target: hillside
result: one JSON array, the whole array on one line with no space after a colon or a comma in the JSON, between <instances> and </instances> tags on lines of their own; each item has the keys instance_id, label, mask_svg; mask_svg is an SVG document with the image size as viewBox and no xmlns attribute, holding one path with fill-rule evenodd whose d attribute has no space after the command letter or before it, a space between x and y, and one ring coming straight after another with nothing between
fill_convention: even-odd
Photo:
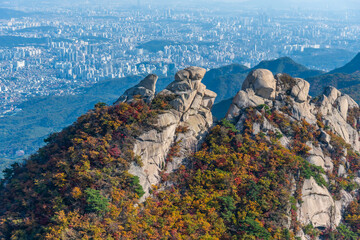
<instances>
[{"instance_id":1,"label":"hillside","mask_svg":"<svg viewBox=\"0 0 360 240\"><path fill-rule=\"evenodd\" d=\"M153 52L163 51L165 46L174 45L175 43L174 41L166 40L151 40L153 41L146 42L137 46L137 48L142 49L144 49L148 51Z\"/></svg>"},{"instance_id":2,"label":"hillside","mask_svg":"<svg viewBox=\"0 0 360 240\"><path fill-rule=\"evenodd\" d=\"M5 8L0 8L0 19L5 19L18 18L27 16L28 14L24 12L11 9Z\"/></svg>"},{"instance_id":3,"label":"hillside","mask_svg":"<svg viewBox=\"0 0 360 240\"><path fill-rule=\"evenodd\" d=\"M281 73L286 73L294 77L306 78L309 77L319 75L325 72L321 71L308 69L308 68L298 63L297 63L290 58L288 57L283 57L273 60L268 60L260 62L259 64L252 68L255 69L268 69L274 73L274 74Z\"/></svg>"},{"instance_id":4,"label":"hillside","mask_svg":"<svg viewBox=\"0 0 360 240\"><path fill-rule=\"evenodd\" d=\"M23 164L16 164L5 172L5 177L0 186L0 239L224 239L360 239L360 199L358 193L360 178L359 106L348 96L331 87L325 89L322 97L312 99L308 94L310 86L305 80L282 74L273 75L270 71L263 69L251 71L234 98L225 119L214 125L211 110L217 95L202 83L206 70L201 68L192 67L179 71L175 76L175 80L159 93L155 93L158 76L150 75L122 95L115 105L98 104L69 127L49 137L45 146Z\"/></svg>"},{"instance_id":5,"label":"hillside","mask_svg":"<svg viewBox=\"0 0 360 240\"><path fill-rule=\"evenodd\" d=\"M233 98L231 98L219 102L215 104L214 105L211 111L214 117L214 119L219 120L223 119L226 115L229 108L232 102Z\"/></svg>"},{"instance_id":6,"label":"hillside","mask_svg":"<svg viewBox=\"0 0 360 240\"><path fill-rule=\"evenodd\" d=\"M15 157L15 152L22 149L26 154L35 152L41 146L43 146L43 141L49 134L60 130L66 126L72 124L80 116L85 113L97 103L102 102L112 104L125 89L138 81L140 77L131 77L128 78L105 81L97 84L91 88L84 90L84 94L64 96L52 96L33 98L19 106L24 110L13 116L8 116L0 119L0 141L6 145L0 145L0 152L1 156L11 156Z\"/></svg>"},{"instance_id":7,"label":"hillside","mask_svg":"<svg viewBox=\"0 0 360 240\"><path fill-rule=\"evenodd\" d=\"M302 51L296 51L291 53L290 57L295 61L309 68L314 69L320 69L331 70L342 66L349 62L354 57L354 53L344 49L322 48L318 49L312 48L306 48Z\"/></svg>"},{"instance_id":8,"label":"hillside","mask_svg":"<svg viewBox=\"0 0 360 240\"><path fill-rule=\"evenodd\" d=\"M336 69L328 73L317 76L309 77L305 79L310 82L311 86L310 90L310 94L313 96L320 94L326 86L332 86L337 88L343 90L357 101L359 101L356 85L360 84L360 52L356 57L342 67Z\"/></svg>"},{"instance_id":9,"label":"hillside","mask_svg":"<svg viewBox=\"0 0 360 240\"><path fill-rule=\"evenodd\" d=\"M206 73L205 78L204 76L203 82L209 89L217 93L218 95L216 102L219 102L228 98L236 94L237 90L237 86L241 85L249 72L248 68L242 65L238 64L234 64L226 66L215 69L212 69Z\"/></svg>"},{"instance_id":10,"label":"hillside","mask_svg":"<svg viewBox=\"0 0 360 240\"><path fill-rule=\"evenodd\" d=\"M351 61L342 67L335 69L334 70L329 73L331 74L338 73L351 74L357 71L360 71L360 53L358 53Z\"/></svg>"},{"instance_id":11,"label":"hillside","mask_svg":"<svg viewBox=\"0 0 360 240\"><path fill-rule=\"evenodd\" d=\"M353 85L350 87L342 88L341 91L346 94L350 95L356 102L360 102L360 84L356 84L358 85ZM360 79L360 76L359 77Z\"/></svg>"},{"instance_id":12,"label":"hillside","mask_svg":"<svg viewBox=\"0 0 360 240\"><path fill-rule=\"evenodd\" d=\"M305 79L311 84L310 93L313 96L319 95L323 90L326 86L332 86L342 90L342 89L349 88L358 84L360 84L360 72L354 72L356 73L348 74L340 73L326 74L318 76L307 78ZM353 97L356 96L352 94L358 94L355 92L351 92L347 91L348 94Z\"/></svg>"}]
</instances>

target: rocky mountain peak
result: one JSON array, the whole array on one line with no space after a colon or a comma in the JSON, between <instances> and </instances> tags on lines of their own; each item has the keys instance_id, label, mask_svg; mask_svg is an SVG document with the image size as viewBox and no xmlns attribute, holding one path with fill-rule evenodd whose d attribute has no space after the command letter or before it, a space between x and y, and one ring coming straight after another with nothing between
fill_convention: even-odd
<instances>
[{"instance_id":1,"label":"rocky mountain peak","mask_svg":"<svg viewBox=\"0 0 360 240\"><path fill-rule=\"evenodd\" d=\"M94 109L82 116L72 125L47 140L47 145L23 164L14 164L12 168L6 171L4 181L0 181L0 239L28 236L37 239L123 238L142 239L146 238L158 239L166 237L197 239L204 236L219 239L241 238L248 239L320 239L358 239L360 208L359 188L360 182L360 158L359 149L360 109L353 99L332 87L327 87L319 97L313 98L309 96L309 83L301 78L294 78L286 74L274 74L267 69L254 70L248 76L241 89L234 97L226 118L214 125L211 110L216 97L215 93L207 89L202 80L206 72L204 68L190 67L176 73L175 80L159 93L155 94L157 75L150 75L134 87L126 91L113 106L97 104Z\"/></svg>"},{"instance_id":2,"label":"rocky mountain peak","mask_svg":"<svg viewBox=\"0 0 360 240\"><path fill-rule=\"evenodd\" d=\"M149 75L138 84L137 87L144 87L144 88L152 91L153 92L157 91L156 90L156 83L158 79L158 76L154 74L151 74Z\"/></svg>"},{"instance_id":3,"label":"rocky mountain peak","mask_svg":"<svg viewBox=\"0 0 360 240\"><path fill-rule=\"evenodd\" d=\"M242 90L252 89L255 93L257 95L266 99L274 99L275 97L276 85L276 81L273 75L269 70L263 69L258 69L252 71L245 80L242 87Z\"/></svg>"},{"instance_id":4,"label":"rocky mountain peak","mask_svg":"<svg viewBox=\"0 0 360 240\"><path fill-rule=\"evenodd\" d=\"M356 112L359 106L352 98L333 87L327 87L321 96L313 99L308 95L310 86L308 82L300 78L293 78L286 74L278 74L274 77L270 71L264 69L260 69L250 72L241 89L234 98L226 117L235 124L236 128L241 131L248 125L251 114L248 110L250 108L255 109L256 118L263 119L252 124L253 134L261 133L269 136L276 132L279 142L286 148L292 149L294 144L298 144L298 136L288 129L291 125L300 122L311 127L319 135L317 139L309 139L305 142L310 150L303 156L310 163L320 167L327 173L331 175L334 171L340 176L347 176L346 173L349 169L349 164L346 159L347 155L347 148L340 149L342 162L340 166L334 157L335 145L335 135L340 136L354 151L360 151L359 131L356 127L360 119ZM333 228L339 225L342 219L342 213L354 195L342 190L340 199L334 200L326 187L320 186L313 178L305 180L302 190L302 202L298 207L298 220L305 225L310 224L320 229ZM281 115L282 121L287 123L272 122L272 117ZM307 239L303 235L301 239ZM360 178L356 178L358 183ZM270 112L274 114L269 116Z\"/></svg>"},{"instance_id":5,"label":"rocky mountain peak","mask_svg":"<svg viewBox=\"0 0 360 240\"><path fill-rule=\"evenodd\" d=\"M309 93L310 85L308 82L303 79L299 78L293 78L290 76L286 74L278 74L275 76L277 83L277 97L279 94L288 95L289 95L293 97L295 101L300 102L305 102L307 101L309 97Z\"/></svg>"},{"instance_id":6,"label":"rocky mountain peak","mask_svg":"<svg viewBox=\"0 0 360 240\"><path fill-rule=\"evenodd\" d=\"M180 81L185 81L194 80L192 81L202 80L206 73L206 70L202 68L191 66L193 67L189 67L183 70L178 71L175 76L175 81L182 82Z\"/></svg>"},{"instance_id":7,"label":"rocky mountain peak","mask_svg":"<svg viewBox=\"0 0 360 240\"><path fill-rule=\"evenodd\" d=\"M156 83L158 79L158 75L150 74L140 82L140 83L133 87L125 91L125 93L114 103L116 104L122 102L132 102L136 96L141 96L144 100L144 101L148 103L151 102L155 95L156 89Z\"/></svg>"},{"instance_id":8,"label":"rocky mountain peak","mask_svg":"<svg viewBox=\"0 0 360 240\"><path fill-rule=\"evenodd\" d=\"M186 159L189 154L197 149L203 138L213 123L211 108L215 100L216 94L208 89L201 81L207 70L197 67L189 67L176 73L175 80L156 96L155 99L168 101L171 107L158 116L153 128L138 137L134 145L134 153L142 159L143 167L133 164L130 168L130 173L139 177L140 183L145 191L144 199L149 195L149 191L152 185L158 184L160 180L160 172L164 170L170 172L178 168ZM141 94L146 101L150 99L149 94L154 92L142 91L137 91L144 86L140 84L135 87L126 91L124 95L120 99L131 99L132 94ZM179 156L172 156L171 162L166 162L169 152L175 145L181 149ZM151 77L151 79L157 79L157 77ZM145 79L141 82L149 81Z\"/></svg>"},{"instance_id":9,"label":"rocky mountain peak","mask_svg":"<svg viewBox=\"0 0 360 240\"><path fill-rule=\"evenodd\" d=\"M276 133L279 137L279 143L286 148L292 149L298 140L296 135L289 128L301 123L318 132L318 140L309 138L306 144L308 151L303 157L311 164L319 167L330 174L335 171L340 176L346 176L349 166L346 160L346 150L342 153L343 163L339 165L332 158L331 152L334 151L333 138L328 129L340 136L356 151L360 150L359 134L356 128L348 122L349 111L359 106L351 98L332 87L326 88L320 97L313 99L309 96L310 83L300 78L294 78L286 74L278 74L274 76L268 69L257 69L249 73L241 89L234 98L226 118L235 123L237 129L242 132L250 116L247 109L252 108L257 109L261 106L283 117L284 125L273 122L269 116L259 110L255 110L257 116L262 116L263 121L251 123L253 134L261 133L269 137ZM176 73L174 81L153 98L166 99L171 107L158 116L153 128L141 134L135 141L133 152L142 159L143 165L131 164L129 173L139 177L140 183L145 192L142 201L149 196L151 187L159 183L161 179L161 172L170 173L186 163L191 153L196 151L213 124L211 108L215 100L216 94L209 90L201 82L206 72L204 68L190 67ZM344 210L353 199L353 195L345 191L339 191L340 199L334 200L327 188L311 177L305 180L301 188L302 196L302 201L297 208L298 221L305 225L310 224L320 229L335 228L340 224ZM171 155L171 161L168 160L173 148L180 149L179 155ZM129 95L136 90L127 90L125 94ZM306 239L304 234L298 233L302 239ZM323 174L324 179L329 181L327 175ZM142 97L148 99L146 92Z\"/></svg>"},{"instance_id":10,"label":"rocky mountain peak","mask_svg":"<svg viewBox=\"0 0 360 240\"><path fill-rule=\"evenodd\" d=\"M267 69L271 71L271 72L275 74L280 73L285 73L290 75L294 77L298 77L305 78L318 75L323 73L325 72L310 69L296 62L290 58L288 57L280 57L280 58L272 60L266 60L262 61L252 69Z\"/></svg>"}]
</instances>

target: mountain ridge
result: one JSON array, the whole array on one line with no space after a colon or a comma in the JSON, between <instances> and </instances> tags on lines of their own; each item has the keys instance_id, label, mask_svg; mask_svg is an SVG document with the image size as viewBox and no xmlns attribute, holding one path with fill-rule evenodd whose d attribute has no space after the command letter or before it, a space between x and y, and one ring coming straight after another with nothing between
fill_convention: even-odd
<instances>
[{"instance_id":1,"label":"mountain ridge","mask_svg":"<svg viewBox=\"0 0 360 240\"><path fill-rule=\"evenodd\" d=\"M225 66L219 68L213 69L207 72L203 80L203 82L210 90L215 91L218 95L216 102L223 100L235 94L236 94L236 86L241 85L246 76L250 69L245 66L238 64L233 64Z\"/></svg>"},{"instance_id":2,"label":"mountain ridge","mask_svg":"<svg viewBox=\"0 0 360 240\"><path fill-rule=\"evenodd\" d=\"M360 53L358 53L351 61L342 67L335 69L329 72L329 74L339 73L350 74L354 73L358 71L360 71Z\"/></svg>"},{"instance_id":3,"label":"mountain ridge","mask_svg":"<svg viewBox=\"0 0 360 240\"><path fill-rule=\"evenodd\" d=\"M7 239L11 237L38 239L118 238L123 239L157 239L168 236L180 239L216 238L221 239L286 239L333 238L338 239L359 238L358 223L352 220L360 216L360 199L358 193L360 178L359 106L347 95L330 86L316 99L308 95L310 86L304 79L291 77L287 74L273 74L267 69L257 69L250 72L232 102L225 119L213 124L211 110L217 96L202 83L206 69L191 67L180 71L175 76L175 80L159 93L154 92L157 77L150 75L139 84L125 92L114 105L96 104L95 108L79 118L74 124L47 139L48 144L22 164L16 164L6 171L0 186L0 196L4 203L0 207L0 237Z\"/></svg>"},{"instance_id":4,"label":"mountain ridge","mask_svg":"<svg viewBox=\"0 0 360 240\"><path fill-rule=\"evenodd\" d=\"M15 18L24 17L28 15L28 13L7 8L0 8L0 19L8 19Z\"/></svg>"},{"instance_id":5,"label":"mountain ridge","mask_svg":"<svg viewBox=\"0 0 360 240\"><path fill-rule=\"evenodd\" d=\"M292 59L289 57L281 57L274 60L265 60L260 62L259 64L252 68L252 70L259 69L268 69L274 73L274 74L281 73L286 73L292 76L297 77L305 78L322 74L325 72L318 70L312 70L296 62Z\"/></svg>"},{"instance_id":6,"label":"mountain ridge","mask_svg":"<svg viewBox=\"0 0 360 240\"><path fill-rule=\"evenodd\" d=\"M315 95L320 94L322 90L325 86L330 85L340 89L347 89L346 92L353 96L357 96L357 92L351 89L352 86L357 86L360 82L360 53L358 53L350 62L341 67L320 75L311 77L307 77L306 80L310 82L312 87L311 86L310 94ZM357 97L357 102L360 99Z\"/></svg>"},{"instance_id":7,"label":"mountain ridge","mask_svg":"<svg viewBox=\"0 0 360 240\"><path fill-rule=\"evenodd\" d=\"M77 117L84 113L98 102L112 103L118 98L119 94L126 90L133 82L139 81L141 77L138 76L120 80L126 82L122 86L117 84L119 80L110 80L103 83L99 83L88 89L84 90L84 93L76 96L54 97L47 97L39 98L40 101L32 99L22 104L24 111L14 116L0 119L0 129L4 129L1 133L1 141L6 143L6 146L0 147L1 157L18 158L15 154L17 150L24 150L26 155L30 154L43 145L43 139L52 132L60 130L67 125L75 121ZM236 95L239 86L241 86L248 73L253 70L239 64L233 64L208 71L205 76L203 82L209 89L217 93L216 104L231 97ZM330 84L337 88L342 89L346 88L344 91L360 101L356 91L350 87L360 83L358 75L355 73L350 75L339 74L333 75L321 75L316 77L306 78L311 84L310 94L313 96L321 94L323 87ZM168 78L159 78L157 85L157 91L164 89L171 80ZM223 108L228 108L230 104L221 106L216 105L214 109L222 109L222 113L217 116L221 117L225 116ZM283 61L277 61L278 65L275 64L274 69L284 69L280 66ZM55 125L43 127L41 123L48 121ZM294 67L296 70L299 65L295 63ZM300 70L307 69L302 66ZM36 131L37 135L33 135Z\"/></svg>"}]
</instances>

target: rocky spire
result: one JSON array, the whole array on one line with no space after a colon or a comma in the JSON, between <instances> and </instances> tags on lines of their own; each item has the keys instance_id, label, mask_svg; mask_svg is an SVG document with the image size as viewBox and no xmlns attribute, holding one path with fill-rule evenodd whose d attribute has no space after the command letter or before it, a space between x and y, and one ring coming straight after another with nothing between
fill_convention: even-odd
<instances>
[{"instance_id":1,"label":"rocky spire","mask_svg":"<svg viewBox=\"0 0 360 240\"><path fill-rule=\"evenodd\" d=\"M157 122L153 128L139 136L136 141L134 147L134 153L142 158L143 166L131 165L129 172L139 177L141 185L146 192L142 199L143 201L148 195L152 185L156 185L160 180L160 172L164 170L170 172L176 169L187 161L187 156L198 148L207 132L213 123L211 109L215 100L216 94L208 89L201 81L207 70L197 67L189 67L176 73L174 81L158 94L159 96L170 99L169 103L173 108L163 112L157 118ZM172 156L172 161L166 164L166 159L170 150L174 145L178 145L180 150L179 156Z\"/></svg>"},{"instance_id":2,"label":"rocky spire","mask_svg":"<svg viewBox=\"0 0 360 240\"><path fill-rule=\"evenodd\" d=\"M150 74L138 84L135 86L125 91L125 93L114 103L117 104L121 102L129 102L133 101L135 96L139 96L140 97L146 102L151 102L155 95L156 87L156 83L158 79L158 75Z\"/></svg>"},{"instance_id":3,"label":"rocky spire","mask_svg":"<svg viewBox=\"0 0 360 240\"><path fill-rule=\"evenodd\" d=\"M249 73L249 74L245 80L242 87L242 90L246 91L248 89L252 89L256 95L257 95L266 99L273 99L275 98L276 86L276 81L273 75L269 70L263 69L256 69Z\"/></svg>"}]
</instances>

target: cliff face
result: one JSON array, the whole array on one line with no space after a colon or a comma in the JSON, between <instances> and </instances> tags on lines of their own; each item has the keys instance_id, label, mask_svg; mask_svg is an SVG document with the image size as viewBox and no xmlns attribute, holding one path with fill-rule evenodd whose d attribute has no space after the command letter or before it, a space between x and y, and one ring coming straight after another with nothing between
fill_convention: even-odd
<instances>
[{"instance_id":1,"label":"cliff face","mask_svg":"<svg viewBox=\"0 0 360 240\"><path fill-rule=\"evenodd\" d=\"M169 104L173 107L165 111L158 116L152 129L139 135L134 145L134 153L142 159L144 165L141 167L135 164L131 165L129 172L134 175L139 176L141 184L145 191L145 194L142 199L147 197L152 186L160 183L160 172L164 170L170 172L177 169L181 164L185 164L185 161L189 155L197 150L206 134L213 123L211 108L215 100L216 94L208 89L201 82L207 70L197 67L192 67L179 71L175 76L175 81L158 94L158 96L165 99L169 99ZM140 95L146 99L153 99L155 96L155 87L156 81L153 81L153 77L146 77L140 84L125 92L124 96L120 97L119 101L132 102L135 95ZM171 161L166 162L170 149L175 146L181 150L175 156L171 156ZM144 87L142 86L148 86L146 91L141 91Z\"/></svg>"},{"instance_id":2,"label":"cliff face","mask_svg":"<svg viewBox=\"0 0 360 240\"><path fill-rule=\"evenodd\" d=\"M5 173L5 179L1 182L0 197L3 201L0 207L0 239L16 238L23 239L158 239L171 236L175 239L293 239L297 236L301 239L355 239L359 238L360 199L358 193L360 181L360 143L359 138L360 110L357 104L348 96L331 87L326 88L321 96L312 99L308 94L310 86L305 80L284 74L273 75L270 71L263 69L254 70L247 77L241 89L235 96L225 119L214 124L211 110L217 95L201 83L206 71L197 67L190 67L177 73L174 81L161 92L156 93L157 75L150 75L122 95L112 107L99 104L70 127L49 138L47 145L23 164L14 166Z\"/></svg>"},{"instance_id":3,"label":"cliff face","mask_svg":"<svg viewBox=\"0 0 360 240\"><path fill-rule=\"evenodd\" d=\"M266 111L274 110L283 115L282 123L271 121L265 116L264 111L257 111L258 116L264 117L262 121L253 124L253 134L263 133L267 135L277 133L279 142L286 148L293 149L299 138L293 131L289 131L289 125L296 123L310 125L318 137L305 137L299 140L307 145L308 149L300 155L305 158L308 162L317 166L324 170L323 176L328 185L336 185L336 180L333 175L343 178L348 177L348 172L352 172L349 161L348 150L359 151L359 132L357 128L358 116L353 116L353 110L358 108L358 104L347 95L343 94L333 87L326 88L323 94L317 98L313 99L308 95L310 85L305 80L278 73L275 77L268 70L261 69L251 72L245 81L241 91L235 97L226 117L230 120L235 121L237 128L242 132L245 122L248 118L246 108L251 107L266 106ZM297 213L298 219L304 226L310 224L314 227L321 229L336 228L343 219L343 214L346 208L357 194L357 190L347 191L342 189L337 193L337 197L330 193L327 187L321 186L311 177L303 182L301 187L301 202L298 202L298 208ZM336 136L340 136L345 143L341 146L336 146ZM355 178L352 182L358 183L360 179L358 174L354 174ZM303 233L299 232L302 239L306 239Z\"/></svg>"}]
</instances>

